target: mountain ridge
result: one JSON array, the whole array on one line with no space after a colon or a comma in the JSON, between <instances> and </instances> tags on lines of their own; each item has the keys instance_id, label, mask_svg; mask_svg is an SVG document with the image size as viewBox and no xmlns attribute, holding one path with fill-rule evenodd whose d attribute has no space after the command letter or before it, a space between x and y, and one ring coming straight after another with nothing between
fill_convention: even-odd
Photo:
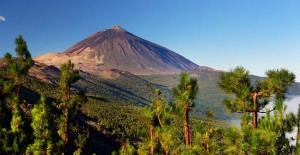
<instances>
[{"instance_id":1,"label":"mountain ridge","mask_svg":"<svg viewBox=\"0 0 300 155\"><path fill-rule=\"evenodd\" d=\"M71 59L75 66L82 70L93 73L98 73L107 70L116 69L130 72L137 75L166 74L180 73L182 71L187 71L199 68L198 65L178 54L164 47L141 38L125 30L119 26L114 26L110 29L104 30L95 33L77 43L61 53L48 53L35 57L34 60L48 65L52 65L58 67L68 59Z\"/></svg>"}]
</instances>

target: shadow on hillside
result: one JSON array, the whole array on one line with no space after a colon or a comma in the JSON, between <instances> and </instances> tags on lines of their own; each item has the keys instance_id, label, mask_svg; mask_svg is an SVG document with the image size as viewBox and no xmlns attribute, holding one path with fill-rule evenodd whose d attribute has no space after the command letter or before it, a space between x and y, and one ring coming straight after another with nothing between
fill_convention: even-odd
<instances>
[{"instance_id":1,"label":"shadow on hillside","mask_svg":"<svg viewBox=\"0 0 300 155\"><path fill-rule=\"evenodd\" d=\"M22 98L27 101L27 102L31 104L35 104L38 103L39 99L40 101L40 97L41 95L39 93L32 90L28 88L21 86L21 90L20 90ZM54 98L50 98L52 97L45 96L46 98L46 103L50 104L50 103L58 101Z\"/></svg>"},{"instance_id":2,"label":"shadow on hillside","mask_svg":"<svg viewBox=\"0 0 300 155\"><path fill-rule=\"evenodd\" d=\"M108 102L108 100L104 98L100 97L90 96L86 96L89 98L90 98L100 101L104 102Z\"/></svg>"},{"instance_id":3,"label":"shadow on hillside","mask_svg":"<svg viewBox=\"0 0 300 155\"><path fill-rule=\"evenodd\" d=\"M127 102L140 105L146 105L151 102L150 101L141 96L140 96L133 92L129 90L123 88L112 83L104 81L99 81L95 82L92 80L86 78L82 79L84 82L89 83L89 84L85 84L87 87L90 83L93 87L89 87L85 90L89 92L102 93L102 95L107 96L113 97L114 100L122 101L126 103ZM79 87L81 86L76 86ZM100 88L102 89L99 89ZM100 100L101 102L101 99Z\"/></svg>"},{"instance_id":4,"label":"shadow on hillside","mask_svg":"<svg viewBox=\"0 0 300 155\"><path fill-rule=\"evenodd\" d=\"M116 137L105 134L97 130L97 127L96 120L89 117L84 114L80 111L78 111L78 114L76 120L81 124L88 127L89 135L87 139L86 143L83 150L83 154L92 154L111 155L113 151L118 151L120 147L120 143L115 140L117 138Z\"/></svg>"},{"instance_id":5,"label":"shadow on hillside","mask_svg":"<svg viewBox=\"0 0 300 155\"><path fill-rule=\"evenodd\" d=\"M87 116L80 111L78 111L77 115L74 120L74 124L80 124L81 127L84 126L88 129L89 136L86 141L86 144L84 145L83 154L95 154L93 153L104 155L111 155L113 151L117 151L120 147L120 144L114 140L116 137L111 136L107 134L107 135L97 130L97 120L91 118ZM21 87L21 93L22 99L27 101L27 102L31 106L26 106L29 115L31 109L32 109L34 104L38 103L39 100L41 95L38 93L25 87ZM52 115L53 116L61 115L61 111L56 108L52 106L49 107L51 107ZM56 101L56 99L47 97L46 103L50 104L51 103ZM107 102L107 100L103 98L89 96L89 97L106 102ZM76 147L73 144L71 147L72 152L76 150ZM56 132L53 132L55 139L59 137ZM54 131L58 129L54 125ZM30 124L26 125L30 128Z\"/></svg>"}]
</instances>

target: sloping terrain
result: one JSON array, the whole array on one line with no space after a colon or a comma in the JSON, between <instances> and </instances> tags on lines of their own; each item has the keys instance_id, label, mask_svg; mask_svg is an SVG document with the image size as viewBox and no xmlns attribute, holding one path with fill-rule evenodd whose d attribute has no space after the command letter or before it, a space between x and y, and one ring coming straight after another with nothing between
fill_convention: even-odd
<instances>
[{"instance_id":1,"label":"sloping terrain","mask_svg":"<svg viewBox=\"0 0 300 155\"><path fill-rule=\"evenodd\" d=\"M147 126L143 123L142 106L136 106L148 104L151 96L149 88L147 87L148 81L127 72L115 70L113 72L117 72L121 75L114 79L105 79L88 73L80 72L81 79L72 87L78 89L86 89L89 93L87 94L88 98L88 102L80 105L79 111L77 112L76 117L72 121L76 126L78 132L87 132L89 136L87 137L85 145L83 148L83 154L91 154L95 153L100 154L110 154L114 151L118 150L121 142L124 142L124 138L130 138L131 142L136 142L140 141L139 137L145 137L148 133ZM48 66L41 64L35 64L30 70L30 76L26 76L21 88L21 98L24 104L22 102L22 113L25 113L26 117L30 120L31 115L30 111L32 110L34 104L37 103L42 93L47 96L47 103L51 108L51 119L56 120L61 113L59 107L60 101L59 101L62 96L57 85L59 70L52 66ZM3 58L0 61L0 77L6 78L7 74L5 67L3 67ZM152 83L152 87L165 90L164 94L171 94L171 90L166 87ZM199 124L200 120L192 117L191 126ZM214 124L221 126L227 125L224 122L214 121ZM57 126L53 126L53 131L57 131ZM77 90L71 89L73 93ZM30 124L29 120L25 124ZM76 149L73 145L71 149ZM57 135L53 136L58 139ZM51 77L50 82L48 77ZM178 123L180 127L181 122Z\"/></svg>"},{"instance_id":2,"label":"sloping terrain","mask_svg":"<svg viewBox=\"0 0 300 155\"><path fill-rule=\"evenodd\" d=\"M212 71L208 70L193 70L189 72L190 75L198 80L199 92L195 100L195 105L194 110L192 113L194 116L203 117L208 110L212 110L215 114L217 119L223 120L230 119L235 116L227 112L222 104L222 100L227 96L219 89L217 85L221 72ZM180 77L177 73L173 75L152 75L140 76L144 79L152 83L166 86L170 88L175 87L178 82ZM287 94L291 96L296 95L300 95L300 83L296 83L288 89ZM252 74L251 78L253 82L262 79L262 77L254 76Z\"/></svg>"},{"instance_id":3,"label":"sloping terrain","mask_svg":"<svg viewBox=\"0 0 300 155\"><path fill-rule=\"evenodd\" d=\"M183 70L190 70L198 68L199 66L180 55L166 48L136 36L126 31L119 26L115 26L110 29L104 30L96 33L77 43L62 53L48 53L35 57L34 60L48 65L52 65L58 67L70 58L77 68L86 72L103 75L106 70L116 69L129 72L138 75L161 74L169 74L178 73Z\"/></svg>"},{"instance_id":4,"label":"sloping terrain","mask_svg":"<svg viewBox=\"0 0 300 155\"><path fill-rule=\"evenodd\" d=\"M151 91L148 87L149 82L139 77L128 72L117 70L116 69L112 70L106 71L107 75L105 77L98 75L93 74L82 71L80 73L81 78L77 83L72 86L79 89L84 90L91 96L95 99L98 100L109 102L125 103L129 105L134 105L143 106L149 104L151 99ZM59 75L59 69L53 66L47 66L41 63L38 63L30 69L29 75L46 82L53 84L57 84ZM162 90L164 94L169 95L171 94L171 90L168 87L156 84L151 84L153 88L157 88ZM165 96L165 97L169 98L169 96Z\"/></svg>"},{"instance_id":5,"label":"sloping terrain","mask_svg":"<svg viewBox=\"0 0 300 155\"><path fill-rule=\"evenodd\" d=\"M167 102L172 102L172 90L177 84L180 78L179 74L167 75L149 75L137 76L125 71L113 69L108 71L106 77L89 73L80 70L81 79L73 86L76 88L81 89L86 91L88 96L98 101L109 103L120 103L129 105L142 106L149 104L152 96L151 92L147 85L151 83L152 87L162 89L163 95ZM204 117L206 112L210 110L214 111L216 115L216 119L223 120L230 119L234 116L226 112L222 104L222 99L226 96L217 86L217 85L221 72L208 70L201 70L193 70L189 72L190 75L198 80L199 88L199 93L195 101L195 106L192 115L199 117ZM30 69L30 76L32 76L42 80L48 83L57 84L59 75L59 69L53 66L49 66L39 63ZM300 95L300 84L296 82L288 91L288 95ZM262 77L252 76L253 81L260 79Z\"/></svg>"},{"instance_id":6,"label":"sloping terrain","mask_svg":"<svg viewBox=\"0 0 300 155\"><path fill-rule=\"evenodd\" d=\"M195 100L195 105L194 109L191 113L195 116L201 117L205 117L206 112L210 110L214 111L215 115L216 115L216 119L224 120L229 119L233 116L226 112L222 104L221 104L224 97L226 96L217 86L218 79L221 72L210 71L206 70L195 70L189 72L190 75L198 80L199 90L199 92ZM181 76L177 75L148 75L146 76L140 76L143 78L151 82L152 83L156 83L156 84L168 86L171 89L176 86Z\"/></svg>"},{"instance_id":7,"label":"sloping terrain","mask_svg":"<svg viewBox=\"0 0 300 155\"><path fill-rule=\"evenodd\" d=\"M117 70L110 70L112 74L119 75L114 78L108 78L98 75L81 71L80 73L81 79L73 87L87 91L89 96L97 100L105 102L122 103L130 105L144 106L150 104L151 96L151 92L147 85L151 83L152 87L157 88L162 90L163 95L167 102L172 102L172 89L176 86L179 81L179 74L167 75L153 75L141 76L139 77L128 72ZM189 71L190 76L197 78L199 86L199 93L195 101L195 107L192 113L194 116L203 117L208 110L214 111L216 115L216 119L223 120L230 119L232 116L225 111L221 103L225 95L225 94L218 89L217 86L218 79L221 72L206 70L198 70ZM51 81L58 82L59 70L53 66L47 67L42 64L37 64L30 70L29 74L47 82L49 81L47 77L51 77Z\"/></svg>"}]
</instances>

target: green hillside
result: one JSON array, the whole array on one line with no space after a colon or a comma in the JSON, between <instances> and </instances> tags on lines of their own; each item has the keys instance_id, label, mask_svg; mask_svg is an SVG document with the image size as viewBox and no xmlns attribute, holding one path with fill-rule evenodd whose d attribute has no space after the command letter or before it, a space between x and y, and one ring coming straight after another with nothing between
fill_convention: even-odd
<instances>
[{"instance_id":1,"label":"green hillside","mask_svg":"<svg viewBox=\"0 0 300 155\"><path fill-rule=\"evenodd\" d=\"M151 92L148 86L150 82L153 88L161 89L164 98L170 103L173 101L172 95L173 89L179 81L179 74L167 75L158 75L136 76L130 73L117 70L113 71L121 75L117 78L111 79L84 72L80 72L81 78L74 86L75 88L85 90L90 97L96 100L104 102L122 103L128 105L142 106L149 105L151 97ZM198 80L199 92L195 100L196 105L192 113L193 116L200 117L204 117L207 111L213 111L216 116L215 118L219 120L226 120L238 117L238 115L227 112L223 106L222 101L226 96L217 86L221 72L202 70L194 70L189 72L190 75ZM39 63L40 67L34 66L31 73L32 76L44 74L44 79L48 79L48 83L54 83L58 80L59 70L54 67L46 67ZM298 82L288 89L287 95L300 95L300 84ZM261 77L251 76L252 82L261 79Z\"/></svg>"},{"instance_id":2,"label":"green hillside","mask_svg":"<svg viewBox=\"0 0 300 155\"><path fill-rule=\"evenodd\" d=\"M223 120L234 118L239 116L235 114L228 113L222 104L222 101L226 96L217 86L221 72L210 71L202 70L194 70L189 72L191 77L195 77L198 81L199 88L199 92L195 100L195 110L193 111L193 115L199 117L203 117L207 111L212 110L216 115L216 119ZM180 75L149 75L147 76L140 76L144 79L152 83L160 85L167 86L171 90L179 82ZM300 83L296 83L287 90L287 95L300 95ZM263 79L262 77L255 76L251 76L252 83L258 80Z\"/></svg>"},{"instance_id":3,"label":"green hillside","mask_svg":"<svg viewBox=\"0 0 300 155\"><path fill-rule=\"evenodd\" d=\"M195 100L196 105L193 112L192 113L196 116L201 117L205 116L205 113L210 110L213 111L216 115L216 119L224 120L229 119L230 119L231 115L225 111L223 106L221 103L223 99L225 96L217 87L216 83L218 82L218 78L220 74L219 72L196 70L198 71L193 71L189 73L191 77L197 78L199 87L199 92ZM180 76L178 75L152 75L148 76L143 76L141 77L151 82L156 84L168 86L170 90L178 83Z\"/></svg>"},{"instance_id":4,"label":"green hillside","mask_svg":"<svg viewBox=\"0 0 300 155\"><path fill-rule=\"evenodd\" d=\"M87 102L78 104L76 108L76 112L71 121L71 127L70 138L72 142L69 147L68 151L72 152L80 150L82 154L109 154L129 144L125 143L125 139L129 139L130 144L139 151L143 151L143 145L147 145L147 138L149 138L149 130L145 116L145 111L144 107L150 104L151 98L155 97L151 90L147 85L151 81L152 88L162 90L162 94L168 103L173 102L172 92L172 88L176 86L180 80L180 75L160 75L144 76L138 77L124 71L118 79L104 79L99 76L92 75L84 72L80 72L81 79L72 86L72 94L76 95L76 92L81 89L87 91ZM202 139L200 145L207 144L218 147L221 146L220 150L215 147L215 151L219 151L223 152L228 144L218 141L217 139L240 133L233 128L227 129L228 123L219 120L229 119L234 116L226 113L220 101L226 96L218 89L217 85L220 74L219 72L203 71L200 70L188 72L190 76L197 79L199 88L199 93L196 98L195 102L196 106L193 109L193 115L202 117L193 117L190 119L191 137L194 146L198 146L197 138L204 138L210 131L215 133L208 142ZM51 81L45 79L41 80L31 76L25 76L24 82L21 87L20 105L21 109L21 113L26 119L24 120L26 135L31 135L32 130L30 125L32 115L31 110L38 102L42 93L47 97L46 103L50 106L52 125L51 130L56 131L59 127L59 117L63 111L59 108L62 96L56 81L59 81L57 69L53 69L42 70L45 75L53 77ZM168 116L172 124L172 136L177 136L180 147L176 149L185 152L189 152L180 144L184 136L180 117L172 114ZM25 147L18 147L18 152L24 152L26 148L27 144L33 143L34 140L32 136L25 141L20 142ZM287 91L288 95L297 95L298 91L299 85L295 84ZM6 80L10 79L4 65L0 70L0 76ZM53 142L61 149L59 137L54 131L53 138ZM214 112L217 120L208 119L210 110ZM5 139L6 131L4 128L0 133L1 137ZM252 77L252 82L261 78L257 77ZM8 116L12 115L8 110L12 107L7 106ZM167 109L172 109L172 107L167 106ZM62 152L58 148L56 152ZM201 148L194 148L192 150L196 150ZM214 128L209 128L211 124ZM83 138L80 142L79 137ZM161 149L156 151L163 152ZM211 116L215 116L212 112ZM258 129L257 132L262 132ZM157 147L163 147L158 145Z\"/></svg>"},{"instance_id":5,"label":"green hillside","mask_svg":"<svg viewBox=\"0 0 300 155\"><path fill-rule=\"evenodd\" d=\"M80 129L74 136L78 134L87 132L91 135L87 137L86 143L82 151L87 154L97 153L98 154L109 154L118 149L125 138L130 138L132 142L140 141L140 137L145 137L149 132L143 121L142 110L143 110L142 106L136 106L138 105L150 104L150 92L147 85L147 81L131 75L114 81L114 80L93 79L87 74L81 72L82 79L77 82L73 87L78 89L84 85L87 91L88 101L85 103L80 105L80 110L76 116L73 123L78 125L76 128ZM32 117L30 112L36 102L37 103L42 93L47 97L47 103L50 105L53 112L51 117L56 118L61 113L57 106L58 106L61 95L56 84L45 82L30 76L26 76L25 82L21 88L21 96L24 101L21 106L23 109L23 114ZM124 81L128 82L131 78L131 85L134 80L138 87L125 88L124 85L129 85L129 83L124 83ZM227 126L226 122L217 121L213 121L214 126ZM201 123L201 119L193 118L192 123L194 125ZM0 77L7 77L6 70L0 70ZM139 95L143 93L143 91L147 93L149 98L145 99ZM153 85L154 87L158 87L168 91L170 90L158 85ZM84 78L90 77L89 81ZM76 145L71 148L75 149ZM77 91L73 88L73 92ZM129 98L134 97L133 100ZM132 92L138 92L135 94ZM31 142L33 139L29 139Z\"/></svg>"}]
</instances>

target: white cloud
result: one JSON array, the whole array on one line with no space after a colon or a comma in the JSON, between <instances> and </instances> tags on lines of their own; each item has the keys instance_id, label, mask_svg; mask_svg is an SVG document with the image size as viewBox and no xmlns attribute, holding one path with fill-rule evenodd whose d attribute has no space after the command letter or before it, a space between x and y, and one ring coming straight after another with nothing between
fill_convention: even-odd
<instances>
[{"instance_id":1,"label":"white cloud","mask_svg":"<svg viewBox=\"0 0 300 155\"><path fill-rule=\"evenodd\" d=\"M0 16L0 21L6 21L6 18L2 16Z\"/></svg>"}]
</instances>

